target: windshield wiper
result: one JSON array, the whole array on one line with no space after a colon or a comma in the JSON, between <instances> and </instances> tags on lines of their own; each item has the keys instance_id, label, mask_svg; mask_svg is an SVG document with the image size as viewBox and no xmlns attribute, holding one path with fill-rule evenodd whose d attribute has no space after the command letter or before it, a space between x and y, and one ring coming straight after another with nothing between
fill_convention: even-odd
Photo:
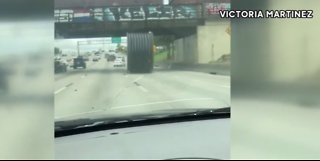
<instances>
[{"instance_id":1,"label":"windshield wiper","mask_svg":"<svg viewBox=\"0 0 320 161\"><path fill-rule=\"evenodd\" d=\"M82 131L82 129L91 129L96 128L102 130L110 129L115 128L130 127L142 125L147 125L176 122L193 121L207 119L230 118L230 107L225 108L213 109L195 109L185 110L187 109L179 110L174 110L174 114L172 110L159 110L151 114L138 115L126 117L121 117L94 119L81 119L69 121L61 121L55 123L55 127L56 137L59 136L61 132L70 131ZM99 130L88 130L90 132Z\"/></svg>"}]
</instances>

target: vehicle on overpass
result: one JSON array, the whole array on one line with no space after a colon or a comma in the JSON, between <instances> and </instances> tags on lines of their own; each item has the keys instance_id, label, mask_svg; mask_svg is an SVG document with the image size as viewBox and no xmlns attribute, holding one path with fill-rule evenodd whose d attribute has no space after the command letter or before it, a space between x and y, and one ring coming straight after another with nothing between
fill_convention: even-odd
<instances>
[{"instance_id":1,"label":"vehicle on overpass","mask_svg":"<svg viewBox=\"0 0 320 161\"><path fill-rule=\"evenodd\" d=\"M123 21L127 21L131 20L132 17L130 12L129 9L130 8L124 7L120 8L119 7L120 19L118 20Z\"/></svg>"},{"instance_id":2,"label":"vehicle on overpass","mask_svg":"<svg viewBox=\"0 0 320 161\"><path fill-rule=\"evenodd\" d=\"M106 21L116 21L116 19L114 13L109 9L111 8L106 8L104 11L105 16L104 17Z\"/></svg>"},{"instance_id":3,"label":"vehicle on overpass","mask_svg":"<svg viewBox=\"0 0 320 161\"><path fill-rule=\"evenodd\" d=\"M92 12L94 13L92 13L95 21L103 21L103 9L101 8L95 8L95 10L94 8Z\"/></svg>"},{"instance_id":4,"label":"vehicle on overpass","mask_svg":"<svg viewBox=\"0 0 320 161\"><path fill-rule=\"evenodd\" d=\"M147 17L148 20L159 19L161 12L161 10L160 12L156 6L149 6L148 9L148 19Z\"/></svg>"},{"instance_id":5,"label":"vehicle on overpass","mask_svg":"<svg viewBox=\"0 0 320 161\"><path fill-rule=\"evenodd\" d=\"M84 69L86 69L86 64L85 60L83 56L79 56L73 60L73 68L76 69L80 67Z\"/></svg>"},{"instance_id":6,"label":"vehicle on overpass","mask_svg":"<svg viewBox=\"0 0 320 161\"><path fill-rule=\"evenodd\" d=\"M131 9L132 15L132 19L135 20L144 20L145 18L145 13L142 7L134 7L132 8Z\"/></svg>"},{"instance_id":7,"label":"vehicle on overpass","mask_svg":"<svg viewBox=\"0 0 320 161\"><path fill-rule=\"evenodd\" d=\"M172 19L174 16L174 14L172 6L163 6L159 7L155 6L149 6L148 9L148 20L165 19Z\"/></svg>"},{"instance_id":8,"label":"vehicle on overpass","mask_svg":"<svg viewBox=\"0 0 320 161\"><path fill-rule=\"evenodd\" d=\"M179 6L175 8L175 13L174 15L175 19L184 19L197 18L197 12L195 8L193 7L195 6Z\"/></svg>"},{"instance_id":9,"label":"vehicle on overpass","mask_svg":"<svg viewBox=\"0 0 320 161\"><path fill-rule=\"evenodd\" d=\"M174 13L172 7L173 6L163 6L161 9L160 19L172 19L174 15Z\"/></svg>"}]
</instances>

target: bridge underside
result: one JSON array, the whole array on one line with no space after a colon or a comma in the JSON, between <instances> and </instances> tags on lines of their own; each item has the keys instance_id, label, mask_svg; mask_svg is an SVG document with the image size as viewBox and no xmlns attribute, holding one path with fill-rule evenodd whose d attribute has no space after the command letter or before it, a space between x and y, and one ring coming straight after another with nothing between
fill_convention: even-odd
<instances>
[{"instance_id":1,"label":"bridge underside","mask_svg":"<svg viewBox=\"0 0 320 161\"><path fill-rule=\"evenodd\" d=\"M197 33L197 26L204 25L204 19L194 19L192 20L164 20L158 21L160 20L148 21L137 21L103 22L80 23L78 22L55 23L55 38L61 38L65 39L72 38L83 38L104 37L112 37L125 36L129 32L148 32L150 31L154 33L154 35L173 35L177 38L185 37Z\"/></svg>"}]
</instances>

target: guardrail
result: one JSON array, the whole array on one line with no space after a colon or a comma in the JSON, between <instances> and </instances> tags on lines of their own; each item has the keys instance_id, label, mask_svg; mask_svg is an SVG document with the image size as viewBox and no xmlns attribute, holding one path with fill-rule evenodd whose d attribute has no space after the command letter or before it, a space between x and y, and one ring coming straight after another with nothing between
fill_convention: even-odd
<instances>
[{"instance_id":1,"label":"guardrail","mask_svg":"<svg viewBox=\"0 0 320 161\"><path fill-rule=\"evenodd\" d=\"M86 8L84 9L56 9L54 15L56 23L81 22L108 22L131 21L137 21L160 20L167 20L190 19L198 19L203 18L203 6L199 4L200 5L185 5L163 6L147 6L115 7Z\"/></svg>"}]
</instances>

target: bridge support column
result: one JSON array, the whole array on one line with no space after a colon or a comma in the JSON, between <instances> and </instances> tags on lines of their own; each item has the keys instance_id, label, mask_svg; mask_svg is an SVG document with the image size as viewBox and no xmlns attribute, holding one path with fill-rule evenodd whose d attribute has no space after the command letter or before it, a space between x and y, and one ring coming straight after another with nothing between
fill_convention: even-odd
<instances>
[{"instance_id":1,"label":"bridge support column","mask_svg":"<svg viewBox=\"0 0 320 161\"><path fill-rule=\"evenodd\" d=\"M183 63L192 64L197 62L197 58L196 54L198 49L197 44L197 35L195 34L193 35L179 39L174 41L174 61L178 63Z\"/></svg>"},{"instance_id":2,"label":"bridge support column","mask_svg":"<svg viewBox=\"0 0 320 161\"><path fill-rule=\"evenodd\" d=\"M229 55L231 46L231 38L227 31L230 26L230 21L209 21L203 26L198 26L196 33L190 36L179 39L174 41L174 62L180 63L193 64L205 64L215 62L220 58L225 55Z\"/></svg>"},{"instance_id":3,"label":"bridge support column","mask_svg":"<svg viewBox=\"0 0 320 161\"><path fill-rule=\"evenodd\" d=\"M228 28L230 25L230 21L207 21L205 25L203 26L198 26L197 31L197 47L198 45L197 54L198 59L197 57L198 62L197 63L203 64L217 61L220 58L224 55L230 54L231 43L231 39L230 35L226 32Z\"/></svg>"}]
</instances>

